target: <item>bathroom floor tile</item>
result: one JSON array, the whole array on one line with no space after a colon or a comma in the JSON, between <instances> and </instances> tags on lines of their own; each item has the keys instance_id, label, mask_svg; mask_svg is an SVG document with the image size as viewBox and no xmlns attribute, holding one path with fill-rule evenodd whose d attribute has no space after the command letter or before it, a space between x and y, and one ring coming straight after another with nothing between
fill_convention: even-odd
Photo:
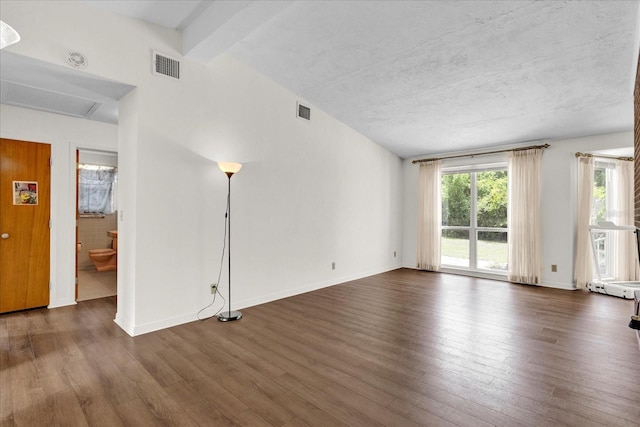
<instances>
[{"instance_id":1,"label":"bathroom floor tile","mask_svg":"<svg viewBox=\"0 0 640 427\"><path fill-rule=\"evenodd\" d=\"M78 270L78 297L77 301L82 301L106 297L116 295L117 291L117 271L113 270L114 271L99 272L95 270Z\"/></svg>"}]
</instances>

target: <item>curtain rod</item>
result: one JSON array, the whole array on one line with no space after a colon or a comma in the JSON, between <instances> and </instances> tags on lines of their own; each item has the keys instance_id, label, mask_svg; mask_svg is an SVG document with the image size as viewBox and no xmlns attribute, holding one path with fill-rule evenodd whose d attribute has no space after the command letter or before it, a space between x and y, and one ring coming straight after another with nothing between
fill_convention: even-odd
<instances>
[{"instance_id":1,"label":"curtain rod","mask_svg":"<svg viewBox=\"0 0 640 427\"><path fill-rule=\"evenodd\" d=\"M476 153L455 155L447 156L436 158L421 159L412 161L413 164L431 161L447 159L467 157L471 157L485 155L507 152L522 151L532 149L545 149L551 146L548 144L541 145L534 145L530 146L507 149Z\"/></svg>"},{"instance_id":2,"label":"curtain rod","mask_svg":"<svg viewBox=\"0 0 640 427\"><path fill-rule=\"evenodd\" d=\"M620 157L604 155L586 153L576 152L575 155L576 158L581 157L590 157L603 158L619 160L626 161L634 161L634 157Z\"/></svg>"}]
</instances>

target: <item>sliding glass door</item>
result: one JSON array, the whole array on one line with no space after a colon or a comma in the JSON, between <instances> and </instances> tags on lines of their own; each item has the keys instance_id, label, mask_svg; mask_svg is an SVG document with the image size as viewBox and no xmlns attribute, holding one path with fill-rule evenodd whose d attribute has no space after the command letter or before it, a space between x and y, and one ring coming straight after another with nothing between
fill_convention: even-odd
<instances>
[{"instance_id":1,"label":"sliding glass door","mask_svg":"<svg viewBox=\"0 0 640 427\"><path fill-rule=\"evenodd\" d=\"M460 171L443 171L442 182L442 236L441 241L442 265L446 267L474 270L487 270L506 273L508 265L507 222L507 174L506 167L502 167Z\"/></svg>"}]
</instances>

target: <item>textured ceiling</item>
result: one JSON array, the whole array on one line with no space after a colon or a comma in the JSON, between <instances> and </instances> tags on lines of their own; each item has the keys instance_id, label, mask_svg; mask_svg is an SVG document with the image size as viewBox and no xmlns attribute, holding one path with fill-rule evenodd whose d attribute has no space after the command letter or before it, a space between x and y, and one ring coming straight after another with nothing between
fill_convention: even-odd
<instances>
[{"instance_id":1,"label":"textured ceiling","mask_svg":"<svg viewBox=\"0 0 640 427\"><path fill-rule=\"evenodd\" d=\"M633 128L632 85L637 57L638 1L233 1L93 1L86 3L184 31L184 56L206 63L223 51L230 54L402 157L536 140L553 139L628 130Z\"/></svg>"},{"instance_id":2,"label":"textured ceiling","mask_svg":"<svg viewBox=\"0 0 640 427\"><path fill-rule=\"evenodd\" d=\"M633 120L631 82L637 4L620 2L498 2L329 2L298 2L232 47L230 53L275 80L402 157L512 142L593 134L631 129Z\"/></svg>"}]
</instances>

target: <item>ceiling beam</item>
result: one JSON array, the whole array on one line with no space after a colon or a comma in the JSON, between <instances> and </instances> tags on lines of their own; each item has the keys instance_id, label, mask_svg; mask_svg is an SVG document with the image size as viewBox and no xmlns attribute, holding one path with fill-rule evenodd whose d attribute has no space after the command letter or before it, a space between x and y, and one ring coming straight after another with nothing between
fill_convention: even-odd
<instances>
[{"instance_id":1,"label":"ceiling beam","mask_svg":"<svg viewBox=\"0 0 640 427\"><path fill-rule=\"evenodd\" d=\"M265 23L280 13L294 2L293 0L265 1L244 0L242 1L213 1L209 7L187 27L183 31L183 53L185 57L203 63L207 63L224 52Z\"/></svg>"}]
</instances>

